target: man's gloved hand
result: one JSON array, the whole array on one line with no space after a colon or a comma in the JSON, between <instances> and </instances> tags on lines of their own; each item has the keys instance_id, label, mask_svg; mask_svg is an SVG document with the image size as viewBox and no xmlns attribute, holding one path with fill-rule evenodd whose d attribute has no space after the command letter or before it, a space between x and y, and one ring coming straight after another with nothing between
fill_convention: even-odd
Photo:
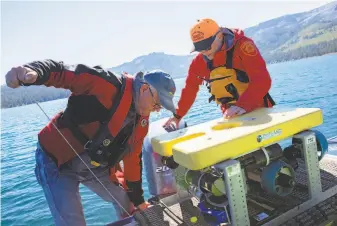
<instances>
[{"instance_id":1,"label":"man's gloved hand","mask_svg":"<svg viewBox=\"0 0 337 226\"><path fill-rule=\"evenodd\" d=\"M223 114L224 118L226 118L226 119L241 115L247 112L244 109L234 105L232 106L226 110Z\"/></svg>"},{"instance_id":2,"label":"man's gloved hand","mask_svg":"<svg viewBox=\"0 0 337 226\"><path fill-rule=\"evenodd\" d=\"M152 206L149 202L146 201L136 207L139 208L137 209L141 210L141 211L146 209Z\"/></svg>"},{"instance_id":3,"label":"man's gloved hand","mask_svg":"<svg viewBox=\"0 0 337 226\"><path fill-rule=\"evenodd\" d=\"M178 127L180 119L179 119L174 116L170 118L163 126L164 127L166 131L170 132L176 130Z\"/></svg>"},{"instance_id":4,"label":"man's gloved hand","mask_svg":"<svg viewBox=\"0 0 337 226\"><path fill-rule=\"evenodd\" d=\"M21 83L25 83L29 84L34 83L37 79L38 75L37 72L34 71L29 68L21 66L17 66L19 67L14 67L9 71L7 72L6 77L6 82L7 86L11 88L15 88L19 87Z\"/></svg>"}]
</instances>

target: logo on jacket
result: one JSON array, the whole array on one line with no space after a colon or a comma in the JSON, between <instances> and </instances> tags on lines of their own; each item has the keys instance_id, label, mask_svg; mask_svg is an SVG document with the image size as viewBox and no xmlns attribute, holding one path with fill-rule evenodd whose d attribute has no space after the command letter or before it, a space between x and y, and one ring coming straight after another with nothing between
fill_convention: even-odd
<instances>
[{"instance_id":1,"label":"logo on jacket","mask_svg":"<svg viewBox=\"0 0 337 226\"><path fill-rule=\"evenodd\" d=\"M104 141L103 139L103 144L105 147L109 146L109 145L111 141L109 139L105 139Z\"/></svg>"},{"instance_id":2,"label":"logo on jacket","mask_svg":"<svg viewBox=\"0 0 337 226\"><path fill-rule=\"evenodd\" d=\"M141 124L142 128L143 127L147 126L148 123L146 119L142 119Z\"/></svg>"},{"instance_id":3,"label":"logo on jacket","mask_svg":"<svg viewBox=\"0 0 337 226\"><path fill-rule=\"evenodd\" d=\"M245 55L252 56L256 56L257 54L257 49L253 42L249 41L246 41L241 44L240 48Z\"/></svg>"}]
</instances>

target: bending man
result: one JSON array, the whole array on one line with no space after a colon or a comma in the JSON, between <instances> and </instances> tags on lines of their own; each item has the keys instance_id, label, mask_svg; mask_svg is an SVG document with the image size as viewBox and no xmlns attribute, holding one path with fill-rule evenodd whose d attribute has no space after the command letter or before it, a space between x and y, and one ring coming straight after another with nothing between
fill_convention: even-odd
<instances>
[{"instance_id":1,"label":"bending man","mask_svg":"<svg viewBox=\"0 0 337 226\"><path fill-rule=\"evenodd\" d=\"M158 111L163 107L175 113L175 109L172 99L175 92L175 84L170 75L160 71L153 71L146 74L139 73L135 76L124 74L120 76L99 67L91 67L81 64L73 66L51 60L36 61L17 67L12 68L6 75L7 85L12 88L16 88L20 86L41 85L50 86L72 90L66 109L55 116L48 125L39 132L36 154L36 167L35 171L38 182L42 187L56 225L85 225L85 221L79 191L79 184L81 183L97 194L103 199L114 204L117 214L120 218L130 215L134 210L134 206L141 210L146 208L150 205L144 199L142 185L142 148L143 140L147 133L150 113L154 111ZM123 160L123 169L118 163ZM117 176L122 174L123 178Z\"/></svg>"}]
</instances>

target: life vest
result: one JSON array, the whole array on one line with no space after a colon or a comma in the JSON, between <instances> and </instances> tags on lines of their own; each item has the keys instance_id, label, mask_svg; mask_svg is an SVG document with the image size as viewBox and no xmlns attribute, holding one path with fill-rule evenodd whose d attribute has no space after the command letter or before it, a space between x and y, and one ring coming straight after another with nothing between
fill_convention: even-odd
<instances>
[{"instance_id":1,"label":"life vest","mask_svg":"<svg viewBox=\"0 0 337 226\"><path fill-rule=\"evenodd\" d=\"M100 122L100 126L94 136L90 139L82 132L78 126L70 122L66 122L66 127L70 130L72 134L83 146L85 151L87 151L91 159L91 165L98 166L100 165L112 167L122 160L122 159L127 153L127 145L130 145L130 137L134 136L133 142L137 142L143 138L147 133L148 117L142 117L137 114L136 119L131 121L121 129L123 124L132 105L132 87L133 79L129 75L123 74L122 77L122 84L114 103L109 110L110 120L105 122Z\"/></svg>"},{"instance_id":2,"label":"life vest","mask_svg":"<svg viewBox=\"0 0 337 226\"><path fill-rule=\"evenodd\" d=\"M206 81L206 85L211 95L208 102L214 101L218 104L228 106L233 105L237 102L239 98L245 91L249 85L249 78L245 72L239 69L233 68L233 53L235 48L235 44L231 49L226 52L226 64L222 66L217 67L213 68L213 61L208 59L204 57L207 62L207 66L210 71L210 75L208 80L203 79ZM271 97L268 92L264 98L264 103L265 107L268 107L268 100L271 105L275 105L275 103Z\"/></svg>"}]
</instances>

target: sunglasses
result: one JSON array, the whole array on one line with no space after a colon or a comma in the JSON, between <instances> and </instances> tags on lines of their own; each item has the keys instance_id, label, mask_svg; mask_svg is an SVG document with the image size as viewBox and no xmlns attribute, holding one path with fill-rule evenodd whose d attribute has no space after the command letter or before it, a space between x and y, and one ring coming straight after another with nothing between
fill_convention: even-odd
<instances>
[{"instance_id":1,"label":"sunglasses","mask_svg":"<svg viewBox=\"0 0 337 226\"><path fill-rule=\"evenodd\" d=\"M209 47L198 52L206 52L212 49L212 46L216 38L216 37L220 32L219 30L217 33L213 35L211 39L212 41L209 46Z\"/></svg>"},{"instance_id":2,"label":"sunglasses","mask_svg":"<svg viewBox=\"0 0 337 226\"><path fill-rule=\"evenodd\" d=\"M152 97L154 104L154 108L157 109L161 109L162 108L161 104L157 103L157 101L156 101L153 93L151 89L151 87L148 83L144 82L140 82L143 84L144 84L148 85L150 93Z\"/></svg>"}]
</instances>

